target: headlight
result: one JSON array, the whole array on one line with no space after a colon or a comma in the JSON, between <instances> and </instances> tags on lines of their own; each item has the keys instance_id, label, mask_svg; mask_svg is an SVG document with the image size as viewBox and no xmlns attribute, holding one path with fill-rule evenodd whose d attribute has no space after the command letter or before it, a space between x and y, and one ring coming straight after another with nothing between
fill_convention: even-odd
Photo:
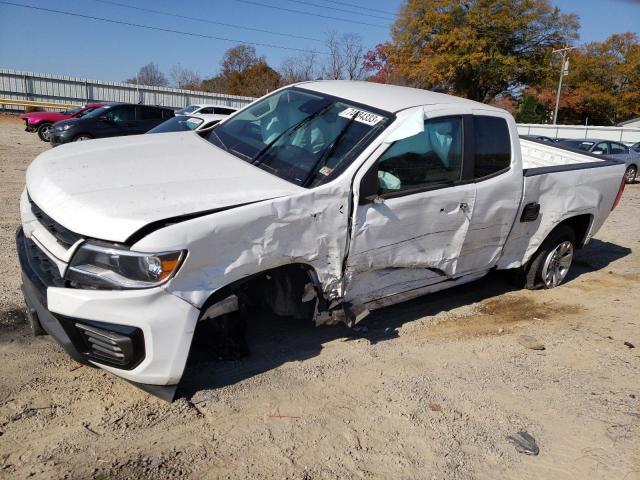
<instances>
[{"instance_id":1,"label":"headlight","mask_svg":"<svg viewBox=\"0 0 640 480\"><path fill-rule=\"evenodd\" d=\"M62 129L66 131L67 130L72 128L75 126L72 124L67 124L63 126Z\"/></svg>"},{"instance_id":2,"label":"headlight","mask_svg":"<svg viewBox=\"0 0 640 480\"><path fill-rule=\"evenodd\" d=\"M119 247L104 246L92 243L83 243L73 257L66 276L72 287L79 288L106 289L130 289L151 288L162 284L174 275L185 257L185 251L167 252L154 254L135 252Z\"/></svg>"}]
</instances>

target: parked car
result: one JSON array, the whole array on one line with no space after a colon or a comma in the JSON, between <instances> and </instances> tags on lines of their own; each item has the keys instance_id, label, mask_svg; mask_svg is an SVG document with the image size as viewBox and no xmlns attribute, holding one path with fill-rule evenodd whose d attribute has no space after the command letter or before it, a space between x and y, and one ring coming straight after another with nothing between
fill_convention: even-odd
<instances>
[{"instance_id":1,"label":"parked car","mask_svg":"<svg viewBox=\"0 0 640 480\"><path fill-rule=\"evenodd\" d=\"M632 149L637 152L640 153L640 142L637 142L631 146L631 150Z\"/></svg>"},{"instance_id":2,"label":"parked car","mask_svg":"<svg viewBox=\"0 0 640 480\"><path fill-rule=\"evenodd\" d=\"M176 115L187 115L198 114L215 115L219 121L236 112L238 109L234 107L205 104L194 104L175 111Z\"/></svg>"},{"instance_id":3,"label":"parked car","mask_svg":"<svg viewBox=\"0 0 640 480\"><path fill-rule=\"evenodd\" d=\"M56 123L51 130L51 142L54 147L64 143L109 137L142 134L166 120L174 116L173 110L163 107L120 103L112 103L97 109L78 119L71 119Z\"/></svg>"},{"instance_id":4,"label":"parked car","mask_svg":"<svg viewBox=\"0 0 640 480\"><path fill-rule=\"evenodd\" d=\"M72 118L80 118L94 110L105 105L101 103L89 103L81 107L75 107L62 112L31 112L20 115L20 119L24 120L25 124L25 130L28 132L37 132L40 139L46 142L50 142L50 130L52 125L56 122Z\"/></svg>"},{"instance_id":5,"label":"parked car","mask_svg":"<svg viewBox=\"0 0 640 480\"><path fill-rule=\"evenodd\" d=\"M556 288L567 277L575 250L585 245L599 229L624 192L624 162L519 139L512 115L495 107L429 91L369 82L317 81L286 87L263 97L212 129L207 142L194 131L101 140L41 153L28 168L21 203L21 226L16 237L29 319L35 334L49 333L79 362L99 366L163 398L171 399L183 374L192 342L206 323L242 329L242 313L258 308L320 325L343 322L352 327L372 310L478 279L494 269L517 269L526 288Z\"/></svg>"},{"instance_id":6,"label":"parked car","mask_svg":"<svg viewBox=\"0 0 640 480\"><path fill-rule=\"evenodd\" d=\"M520 139L532 140L545 141L543 142L555 143L556 141L557 140L550 137L539 135L520 135Z\"/></svg>"},{"instance_id":7,"label":"parked car","mask_svg":"<svg viewBox=\"0 0 640 480\"><path fill-rule=\"evenodd\" d=\"M182 131L195 131L199 132L207 130L221 121L214 115L194 114L192 115L177 115L165 121L147 132L148 133L164 133Z\"/></svg>"},{"instance_id":8,"label":"parked car","mask_svg":"<svg viewBox=\"0 0 640 480\"><path fill-rule=\"evenodd\" d=\"M574 140L576 139L565 139L557 141L558 145L565 147L588 152L598 155L602 155L624 161L626 166L626 170L625 175L628 183L633 183L636 178L640 164L640 153L631 147L631 148L622 143L614 141L598 139Z\"/></svg>"}]
</instances>

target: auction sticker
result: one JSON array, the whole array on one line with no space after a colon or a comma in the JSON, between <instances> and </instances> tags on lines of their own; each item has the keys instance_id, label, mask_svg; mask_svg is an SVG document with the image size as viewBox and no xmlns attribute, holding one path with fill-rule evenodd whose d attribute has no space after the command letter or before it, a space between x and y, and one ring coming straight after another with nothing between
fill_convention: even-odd
<instances>
[{"instance_id":1,"label":"auction sticker","mask_svg":"<svg viewBox=\"0 0 640 480\"><path fill-rule=\"evenodd\" d=\"M354 119L355 121L366 124L371 126L375 125L381 121L384 117L371 113L351 107L342 111L338 115L344 118L351 119L355 115L356 115Z\"/></svg>"}]
</instances>

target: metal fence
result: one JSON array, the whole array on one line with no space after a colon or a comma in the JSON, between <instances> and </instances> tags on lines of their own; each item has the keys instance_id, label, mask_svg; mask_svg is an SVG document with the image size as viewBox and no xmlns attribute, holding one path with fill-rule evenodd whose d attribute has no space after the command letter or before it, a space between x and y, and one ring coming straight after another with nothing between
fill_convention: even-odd
<instances>
[{"instance_id":1,"label":"metal fence","mask_svg":"<svg viewBox=\"0 0 640 480\"><path fill-rule=\"evenodd\" d=\"M162 87L145 86L126 83L95 80L83 78L19 71L8 69L0 69L0 97L15 100L26 100L59 103L114 102L139 103L151 105L159 105L177 108L196 103L210 103L235 107L241 107L253 101L252 97L239 96Z\"/></svg>"},{"instance_id":2,"label":"metal fence","mask_svg":"<svg viewBox=\"0 0 640 480\"><path fill-rule=\"evenodd\" d=\"M618 141L629 145L640 141L640 128L599 126L565 125L522 124L518 124L518 131L520 135L540 135L552 138L583 139L600 139Z\"/></svg>"}]
</instances>

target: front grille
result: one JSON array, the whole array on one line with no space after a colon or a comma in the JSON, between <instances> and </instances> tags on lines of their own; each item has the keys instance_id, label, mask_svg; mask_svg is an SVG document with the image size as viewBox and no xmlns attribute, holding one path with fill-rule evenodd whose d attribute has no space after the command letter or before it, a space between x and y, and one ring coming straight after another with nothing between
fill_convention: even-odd
<instances>
[{"instance_id":1,"label":"front grille","mask_svg":"<svg viewBox=\"0 0 640 480\"><path fill-rule=\"evenodd\" d=\"M82 347L78 349L89 358L101 363L127 369L133 369L144 357L144 340L142 332L139 328L100 322L73 322L74 332L70 332L70 319L64 318L65 330L73 336L81 341Z\"/></svg>"},{"instance_id":2,"label":"front grille","mask_svg":"<svg viewBox=\"0 0 640 480\"><path fill-rule=\"evenodd\" d=\"M82 238L79 235L69 230L58 223L50 217L36 204L29 198L32 213L44 227L45 229L55 237L58 243L68 249L79 240Z\"/></svg>"},{"instance_id":3,"label":"front grille","mask_svg":"<svg viewBox=\"0 0 640 480\"><path fill-rule=\"evenodd\" d=\"M31 269L46 289L46 287L64 287L64 281L57 266L38 246L34 241L24 236L24 249L27 261Z\"/></svg>"}]
</instances>

